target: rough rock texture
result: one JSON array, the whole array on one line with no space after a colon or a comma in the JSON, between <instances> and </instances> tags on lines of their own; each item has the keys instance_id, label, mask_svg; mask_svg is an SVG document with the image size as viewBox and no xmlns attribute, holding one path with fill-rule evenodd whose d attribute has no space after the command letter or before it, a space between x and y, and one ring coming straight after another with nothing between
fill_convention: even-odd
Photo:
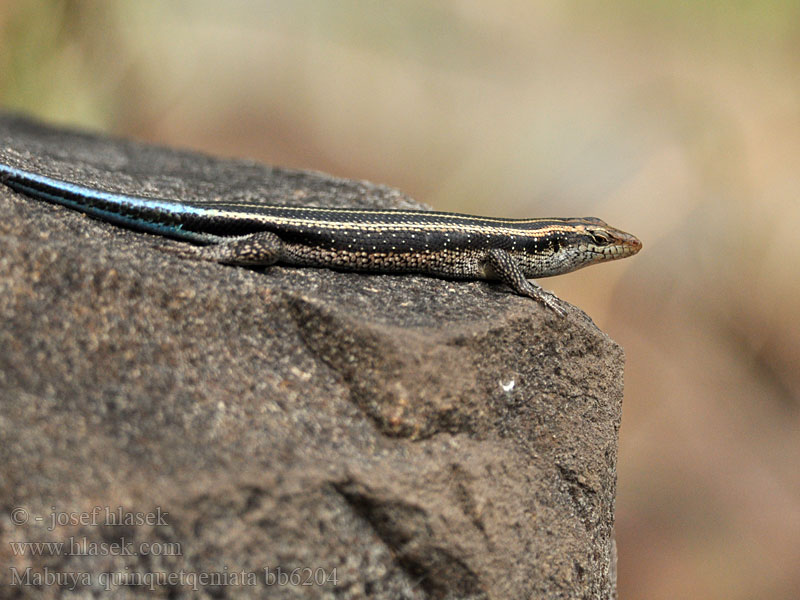
<instances>
[{"instance_id":1,"label":"rough rock texture","mask_svg":"<svg viewBox=\"0 0 800 600\"><path fill-rule=\"evenodd\" d=\"M137 597L152 586L150 597L496 599L613 597L612 534L623 351L576 308L563 319L499 285L408 276L361 275L310 269L246 269L182 260L158 249L163 239L118 228L67 209L30 199L0 186L0 565L1 597ZM291 204L397 207L418 206L388 187L78 134L0 117L0 161L109 190L180 199L225 196ZM66 542L63 551L46 547L38 556L9 542ZM154 523L113 525L114 519L136 512L153 514ZM286 586L294 570L296 582L337 578L320 585ZM142 543L161 545L148 554Z\"/></svg>"}]
</instances>

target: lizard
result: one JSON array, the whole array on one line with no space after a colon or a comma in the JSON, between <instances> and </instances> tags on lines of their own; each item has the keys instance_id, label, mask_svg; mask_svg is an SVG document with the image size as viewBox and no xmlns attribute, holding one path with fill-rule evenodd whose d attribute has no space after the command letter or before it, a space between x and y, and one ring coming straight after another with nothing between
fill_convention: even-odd
<instances>
[{"instance_id":1,"label":"lizard","mask_svg":"<svg viewBox=\"0 0 800 600\"><path fill-rule=\"evenodd\" d=\"M20 194L64 206L120 226L192 243L176 251L185 257L239 266L268 266L277 264L295 267L318 267L349 271L417 274L448 279L501 281L519 295L532 298L560 315L566 314L554 295L530 279L563 274L597 263L624 258L637 253L643 247L639 239L594 217L513 219L421 210L337 208L268 205L255 202L223 199L180 201L104 191L0 163L0 182Z\"/></svg>"}]
</instances>

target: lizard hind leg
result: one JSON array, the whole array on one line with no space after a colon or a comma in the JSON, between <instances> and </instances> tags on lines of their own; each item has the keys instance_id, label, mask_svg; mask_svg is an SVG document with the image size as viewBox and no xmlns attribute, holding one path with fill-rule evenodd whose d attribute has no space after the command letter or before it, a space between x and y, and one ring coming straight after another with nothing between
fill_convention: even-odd
<instances>
[{"instance_id":1,"label":"lizard hind leg","mask_svg":"<svg viewBox=\"0 0 800 600\"><path fill-rule=\"evenodd\" d=\"M191 246L186 244L162 246L164 250L185 258L242 266L268 266L277 263L284 254L284 242L275 233L264 231L230 239L216 244L205 246Z\"/></svg>"},{"instance_id":2,"label":"lizard hind leg","mask_svg":"<svg viewBox=\"0 0 800 600\"><path fill-rule=\"evenodd\" d=\"M558 303L557 298L537 284L527 279L517 263L509 253L502 249L495 248L488 251L486 257L487 264L491 271L497 278L510 287L518 294L532 298L549 308L561 317L567 313Z\"/></svg>"}]
</instances>

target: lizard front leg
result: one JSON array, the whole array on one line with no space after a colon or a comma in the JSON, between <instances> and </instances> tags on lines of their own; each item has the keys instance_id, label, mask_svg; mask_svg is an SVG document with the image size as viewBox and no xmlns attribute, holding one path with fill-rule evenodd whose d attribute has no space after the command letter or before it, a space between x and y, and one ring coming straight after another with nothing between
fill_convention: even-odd
<instances>
[{"instance_id":1,"label":"lizard front leg","mask_svg":"<svg viewBox=\"0 0 800 600\"><path fill-rule=\"evenodd\" d=\"M502 249L494 248L487 251L486 262L493 274L501 281L508 285L518 294L532 298L549 308L561 317L567 313L558 303L558 299L552 294L534 282L527 279L512 255Z\"/></svg>"}]
</instances>

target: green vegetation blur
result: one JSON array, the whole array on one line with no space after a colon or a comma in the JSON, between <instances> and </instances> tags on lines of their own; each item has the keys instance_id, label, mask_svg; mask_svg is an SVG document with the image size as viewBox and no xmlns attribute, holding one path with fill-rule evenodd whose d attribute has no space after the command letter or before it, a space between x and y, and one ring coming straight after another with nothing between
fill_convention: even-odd
<instances>
[{"instance_id":1,"label":"green vegetation blur","mask_svg":"<svg viewBox=\"0 0 800 600\"><path fill-rule=\"evenodd\" d=\"M393 185L438 209L508 216L597 216L642 238L645 248L636 258L541 282L587 312L627 350L626 389L620 445L617 527L620 598L788 599L800 597L800 102L800 4L796 0L734 1L655 1L403 0L172 1L50 1L0 2L0 108L68 126Z\"/></svg>"}]
</instances>

